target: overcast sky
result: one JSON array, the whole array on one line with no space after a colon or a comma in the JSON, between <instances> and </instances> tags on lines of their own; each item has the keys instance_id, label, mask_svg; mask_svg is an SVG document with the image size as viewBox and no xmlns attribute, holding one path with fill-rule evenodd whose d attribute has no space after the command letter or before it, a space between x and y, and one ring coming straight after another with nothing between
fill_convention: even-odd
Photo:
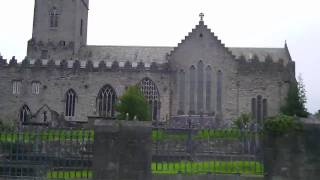
<instances>
[{"instance_id":1,"label":"overcast sky","mask_svg":"<svg viewBox=\"0 0 320 180\"><path fill-rule=\"evenodd\" d=\"M320 108L320 39L320 2L314 0L202 0L90 0L88 44L95 45L143 45L176 46L199 21L199 12L205 12L204 22L228 47L283 47L286 39L292 57L296 64L296 75L302 74L306 88L308 101L307 106L309 111L313 113ZM8 59L15 55L20 61L26 54L27 41L31 38L34 0L0 0L0 53Z\"/></svg>"}]
</instances>

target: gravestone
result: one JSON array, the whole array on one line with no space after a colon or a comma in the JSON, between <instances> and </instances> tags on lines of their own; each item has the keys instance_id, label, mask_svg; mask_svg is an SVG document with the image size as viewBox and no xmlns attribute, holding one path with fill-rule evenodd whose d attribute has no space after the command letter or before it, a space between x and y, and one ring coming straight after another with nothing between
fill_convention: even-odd
<instances>
[{"instance_id":1,"label":"gravestone","mask_svg":"<svg viewBox=\"0 0 320 180\"><path fill-rule=\"evenodd\" d=\"M94 123L95 133L93 167L93 180L151 180L151 162L152 156L151 151L152 143L151 136L152 128L151 123L147 122L129 121L101 120L96 120Z\"/></svg>"}]
</instances>

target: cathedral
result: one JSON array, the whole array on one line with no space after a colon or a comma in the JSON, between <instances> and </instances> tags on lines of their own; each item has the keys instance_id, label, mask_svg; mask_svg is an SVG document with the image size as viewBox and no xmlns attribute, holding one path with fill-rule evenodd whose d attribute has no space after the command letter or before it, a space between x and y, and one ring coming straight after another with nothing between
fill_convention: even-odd
<instances>
[{"instance_id":1,"label":"cathedral","mask_svg":"<svg viewBox=\"0 0 320 180\"><path fill-rule=\"evenodd\" d=\"M88 22L89 0L35 0L32 38L28 41L27 54L25 59L18 63L14 57L8 61L0 56L0 117L2 121L18 125L60 126L74 124L88 124L91 119L113 119L117 113L114 106L125 91L128 86L137 85L149 103L152 121L180 126L185 126L190 120L201 126L228 126L236 118L243 113L250 113L257 124L261 123L267 117L277 114L286 99L289 83L295 80L295 64L290 55L287 44L280 48L248 48L226 47L205 23L201 12L199 21L177 46L173 47L147 46L115 46L109 45L103 46L87 45L87 28Z\"/></svg>"}]
</instances>

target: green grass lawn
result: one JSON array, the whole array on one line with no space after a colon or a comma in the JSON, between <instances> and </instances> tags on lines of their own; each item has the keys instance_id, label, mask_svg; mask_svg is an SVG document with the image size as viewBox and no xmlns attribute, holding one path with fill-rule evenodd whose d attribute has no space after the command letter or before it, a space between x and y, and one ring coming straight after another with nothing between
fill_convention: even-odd
<instances>
[{"instance_id":1,"label":"green grass lawn","mask_svg":"<svg viewBox=\"0 0 320 180\"><path fill-rule=\"evenodd\" d=\"M204 174L211 173L232 174L242 174L259 175L263 174L263 166L260 162L254 161L209 161L197 162L183 161L179 161L181 162L157 163L152 163L152 170L153 174L176 174L180 173L185 174Z\"/></svg>"},{"instance_id":2,"label":"green grass lawn","mask_svg":"<svg viewBox=\"0 0 320 180\"><path fill-rule=\"evenodd\" d=\"M182 174L191 175L212 173L227 174L232 174L255 175L263 175L264 170L263 166L260 162L254 161L207 161L199 162L182 161L178 162L165 162L159 163L153 162L151 166L152 174L172 174L170 175L178 174ZM47 173L47 179L71 179L76 178L81 179L92 178L92 171L90 170L68 171L64 171L51 171Z\"/></svg>"},{"instance_id":3,"label":"green grass lawn","mask_svg":"<svg viewBox=\"0 0 320 180\"><path fill-rule=\"evenodd\" d=\"M21 133L15 132L0 132L0 142L14 143L20 141L18 142L23 142L27 143L29 142L33 142L38 139L38 140L47 141L62 141L69 140L82 142L80 141L89 141L87 140L93 141L94 139L94 131L92 130L48 130L46 131L38 131L40 132L33 131L19 132Z\"/></svg>"},{"instance_id":4,"label":"green grass lawn","mask_svg":"<svg viewBox=\"0 0 320 180\"><path fill-rule=\"evenodd\" d=\"M79 141L89 141L87 140L94 141L94 130L66 130L62 129L60 130L54 130L38 131L40 132L34 131L28 131L17 133L19 132L8 132L4 131L0 132L0 142L14 143L18 141L23 142L32 142L36 140L36 139L44 141L62 141L66 140ZM211 139L239 139L242 137L252 137L256 135L256 133L250 132L242 132L236 129L209 129L205 130L199 130L196 134L192 134L192 140ZM177 140L188 140L188 134L186 131L176 132L168 132L161 130L152 130L152 141Z\"/></svg>"},{"instance_id":5,"label":"green grass lawn","mask_svg":"<svg viewBox=\"0 0 320 180\"><path fill-rule=\"evenodd\" d=\"M258 134L257 133L245 131L246 132L241 132L240 130L236 129L206 129L198 131L196 134L192 134L192 139L194 140L209 139L239 139L243 137L253 137ZM188 134L186 131L182 132L167 132L164 130L159 129L161 130L153 130L152 133L152 138L154 141L173 140L187 140L188 138Z\"/></svg>"},{"instance_id":6,"label":"green grass lawn","mask_svg":"<svg viewBox=\"0 0 320 180\"><path fill-rule=\"evenodd\" d=\"M81 179L87 179L92 178L92 171L90 170L80 170L76 171L51 171L47 173L47 178L50 179Z\"/></svg>"}]
</instances>

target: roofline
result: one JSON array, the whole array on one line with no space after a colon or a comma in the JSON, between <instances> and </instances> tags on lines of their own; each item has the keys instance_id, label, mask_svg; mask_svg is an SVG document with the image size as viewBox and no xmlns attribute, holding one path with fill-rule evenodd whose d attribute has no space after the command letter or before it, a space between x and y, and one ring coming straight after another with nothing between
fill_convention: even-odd
<instances>
[{"instance_id":1,"label":"roofline","mask_svg":"<svg viewBox=\"0 0 320 180\"><path fill-rule=\"evenodd\" d=\"M246 49L285 49L282 47L229 47L227 48L231 48Z\"/></svg>"},{"instance_id":2,"label":"roofline","mask_svg":"<svg viewBox=\"0 0 320 180\"><path fill-rule=\"evenodd\" d=\"M290 61L292 61L292 60L289 50L286 40L285 43L284 48L288 56Z\"/></svg>"},{"instance_id":3,"label":"roofline","mask_svg":"<svg viewBox=\"0 0 320 180\"><path fill-rule=\"evenodd\" d=\"M175 48L172 46L153 46L145 45L147 46L141 45L87 45L82 47L135 47L140 48L138 47L153 48Z\"/></svg>"}]
</instances>

